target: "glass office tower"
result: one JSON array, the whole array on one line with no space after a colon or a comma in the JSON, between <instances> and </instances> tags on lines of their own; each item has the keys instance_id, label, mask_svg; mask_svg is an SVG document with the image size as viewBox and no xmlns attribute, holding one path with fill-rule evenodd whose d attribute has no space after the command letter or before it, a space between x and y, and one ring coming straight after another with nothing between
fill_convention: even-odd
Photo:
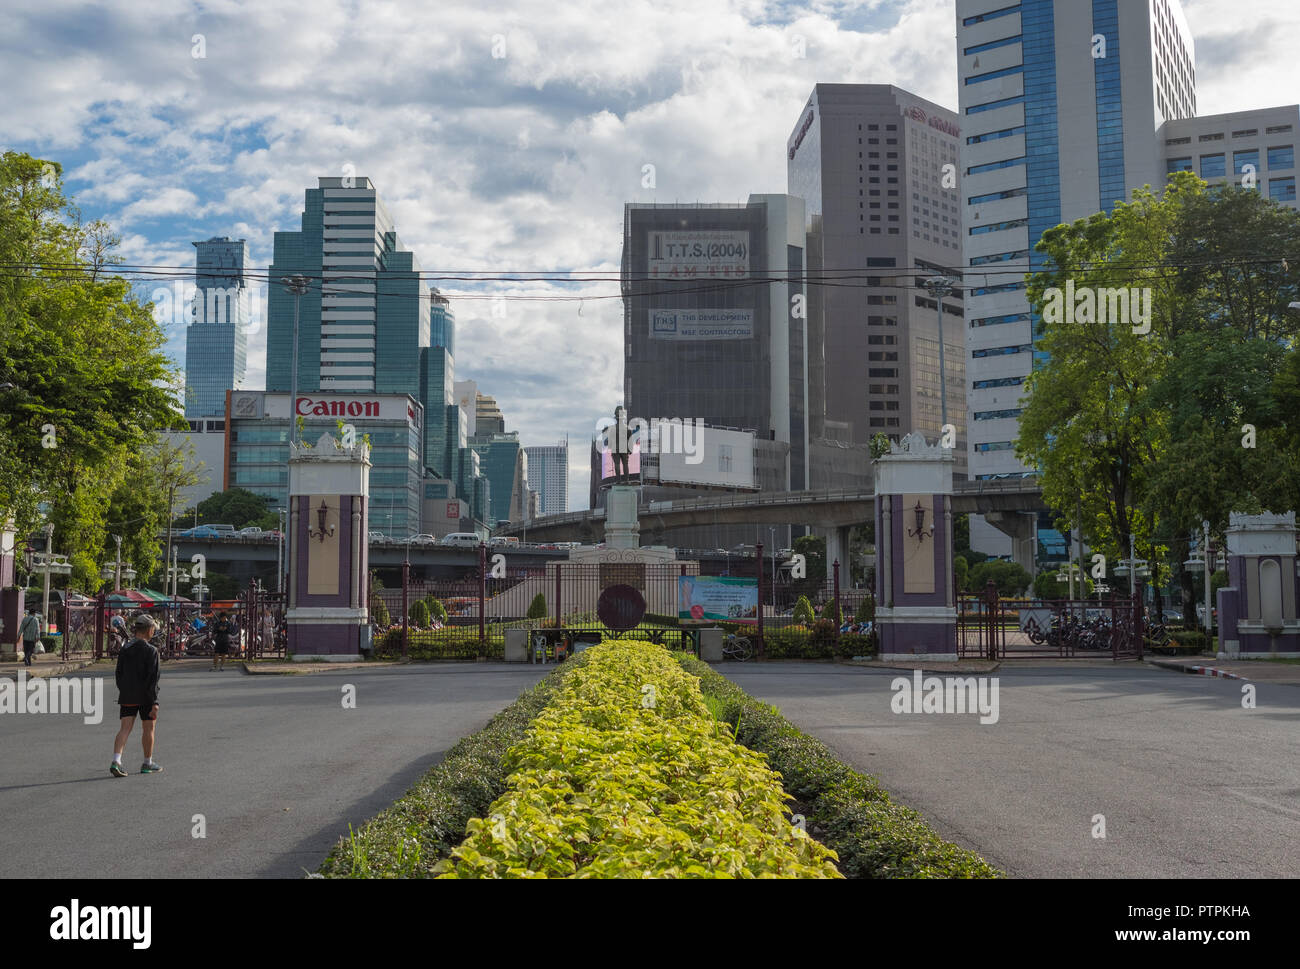
<instances>
[{"instance_id":1,"label":"glass office tower","mask_svg":"<svg viewBox=\"0 0 1300 969\"><path fill-rule=\"evenodd\" d=\"M187 418L224 416L226 391L237 387L245 377L247 357L247 333L251 320L251 295L245 276L248 252L245 240L221 237L193 243L197 250L195 275L196 291L186 335L186 388L185 413Z\"/></svg>"}]
</instances>

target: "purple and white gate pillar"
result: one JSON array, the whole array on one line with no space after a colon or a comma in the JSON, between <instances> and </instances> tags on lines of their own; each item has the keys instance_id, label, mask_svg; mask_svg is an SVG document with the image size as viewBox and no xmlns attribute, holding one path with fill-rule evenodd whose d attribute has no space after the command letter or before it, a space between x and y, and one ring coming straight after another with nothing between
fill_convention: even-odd
<instances>
[{"instance_id":1,"label":"purple and white gate pillar","mask_svg":"<svg viewBox=\"0 0 1300 969\"><path fill-rule=\"evenodd\" d=\"M951 501L955 460L950 449L928 444L922 434L914 432L891 446L890 452L875 460L876 594L876 627L879 632L879 650L882 661L923 659L939 662L957 661L956 629L956 605L952 563L953 554Z\"/></svg>"},{"instance_id":2,"label":"purple and white gate pillar","mask_svg":"<svg viewBox=\"0 0 1300 969\"><path fill-rule=\"evenodd\" d=\"M370 648L370 630L366 589L368 570L368 501L370 462L368 445L359 439L352 447L341 447L337 438L325 433L314 446L290 445L289 473L288 576L289 601L286 616L289 650L294 660L354 661Z\"/></svg>"},{"instance_id":3,"label":"purple and white gate pillar","mask_svg":"<svg viewBox=\"0 0 1300 969\"><path fill-rule=\"evenodd\" d=\"M1227 534L1227 571L1229 586L1218 590L1219 658L1300 658L1300 576L1297 572L1296 517L1292 510L1284 514L1265 513L1258 515L1230 513Z\"/></svg>"}]
</instances>

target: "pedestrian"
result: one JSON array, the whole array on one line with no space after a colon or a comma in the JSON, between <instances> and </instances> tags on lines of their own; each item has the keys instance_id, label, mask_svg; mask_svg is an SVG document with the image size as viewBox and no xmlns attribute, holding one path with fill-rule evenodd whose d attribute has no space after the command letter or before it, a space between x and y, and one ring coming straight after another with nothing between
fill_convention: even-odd
<instances>
[{"instance_id":1,"label":"pedestrian","mask_svg":"<svg viewBox=\"0 0 1300 969\"><path fill-rule=\"evenodd\" d=\"M24 662L29 668L32 664L32 660L44 630L40 615L34 608L29 608L19 630L24 652Z\"/></svg>"},{"instance_id":2,"label":"pedestrian","mask_svg":"<svg viewBox=\"0 0 1300 969\"><path fill-rule=\"evenodd\" d=\"M150 642L156 627L154 617L142 613L133 620L131 627L135 637L118 655L115 677L119 692L120 726L114 742L114 754L110 772L115 777L124 777L127 773L122 765L122 757L137 714L142 720L142 746L144 758L140 773L144 774L160 772L163 768L153 760L160 674L160 654Z\"/></svg>"},{"instance_id":3,"label":"pedestrian","mask_svg":"<svg viewBox=\"0 0 1300 969\"><path fill-rule=\"evenodd\" d=\"M214 643L214 652L213 665L210 671L217 671L223 668L225 660L230 648L230 637L234 630L234 624L227 612L223 610L213 627Z\"/></svg>"}]
</instances>

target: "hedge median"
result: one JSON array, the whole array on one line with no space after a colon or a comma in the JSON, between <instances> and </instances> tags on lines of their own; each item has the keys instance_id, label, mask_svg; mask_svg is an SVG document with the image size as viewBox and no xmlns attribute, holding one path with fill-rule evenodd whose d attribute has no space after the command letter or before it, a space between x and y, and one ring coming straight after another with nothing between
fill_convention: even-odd
<instances>
[{"instance_id":1,"label":"hedge median","mask_svg":"<svg viewBox=\"0 0 1300 969\"><path fill-rule=\"evenodd\" d=\"M1000 878L1003 874L973 852L941 839L916 811L894 803L874 779L845 766L823 743L800 732L774 708L751 698L734 683L693 657L677 655L676 659L684 669L699 678L701 691L719 717L734 728L736 741L766 755L771 768L782 776L785 790L795 797L810 827L819 829L824 842L838 854L840 872L848 878Z\"/></svg>"}]
</instances>

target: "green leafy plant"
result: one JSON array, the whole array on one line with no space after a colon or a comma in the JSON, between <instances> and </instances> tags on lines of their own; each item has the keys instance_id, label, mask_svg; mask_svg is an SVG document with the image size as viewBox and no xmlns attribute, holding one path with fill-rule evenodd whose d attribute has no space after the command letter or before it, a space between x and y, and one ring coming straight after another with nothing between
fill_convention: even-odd
<instances>
[{"instance_id":1,"label":"green leafy plant","mask_svg":"<svg viewBox=\"0 0 1300 969\"><path fill-rule=\"evenodd\" d=\"M531 619L541 619L547 617L547 607L545 598L543 594L539 592L535 595L530 604L526 613L526 618Z\"/></svg>"},{"instance_id":2,"label":"green leafy plant","mask_svg":"<svg viewBox=\"0 0 1300 969\"><path fill-rule=\"evenodd\" d=\"M811 603L806 596L799 596L793 611L792 620L796 624L810 627L815 618L814 611Z\"/></svg>"},{"instance_id":3,"label":"green leafy plant","mask_svg":"<svg viewBox=\"0 0 1300 969\"><path fill-rule=\"evenodd\" d=\"M410 623L417 626L428 626L430 622L429 610L427 604L422 600L417 600L410 606L409 613Z\"/></svg>"}]
</instances>

